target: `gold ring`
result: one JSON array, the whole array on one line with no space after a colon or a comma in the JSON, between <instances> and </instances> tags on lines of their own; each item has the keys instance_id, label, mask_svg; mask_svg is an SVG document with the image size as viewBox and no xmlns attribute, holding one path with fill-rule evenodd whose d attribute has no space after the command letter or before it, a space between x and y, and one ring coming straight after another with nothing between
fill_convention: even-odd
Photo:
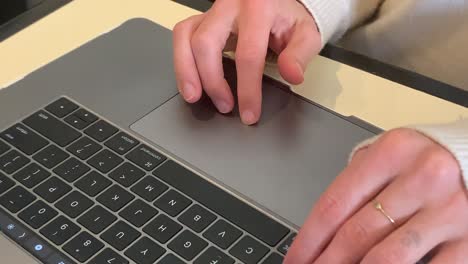
<instances>
[{"instance_id":1,"label":"gold ring","mask_svg":"<svg viewBox=\"0 0 468 264\"><path fill-rule=\"evenodd\" d=\"M396 221L385 211L381 203L374 199L373 201L373 205L375 209L382 213L393 225L396 225Z\"/></svg>"}]
</instances>

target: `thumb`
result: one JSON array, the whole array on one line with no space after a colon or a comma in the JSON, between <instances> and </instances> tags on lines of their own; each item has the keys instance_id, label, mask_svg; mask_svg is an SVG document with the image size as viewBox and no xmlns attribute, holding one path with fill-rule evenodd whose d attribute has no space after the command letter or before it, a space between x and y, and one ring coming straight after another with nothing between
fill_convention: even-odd
<instances>
[{"instance_id":1,"label":"thumb","mask_svg":"<svg viewBox=\"0 0 468 264\"><path fill-rule=\"evenodd\" d=\"M285 49L280 54L278 58L278 65L281 76L288 82L295 85L302 83L304 80L304 73L308 64L314 56L318 54L322 46L320 34L314 21L312 20L306 20L296 23L294 31Z\"/></svg>"}]
</instances>

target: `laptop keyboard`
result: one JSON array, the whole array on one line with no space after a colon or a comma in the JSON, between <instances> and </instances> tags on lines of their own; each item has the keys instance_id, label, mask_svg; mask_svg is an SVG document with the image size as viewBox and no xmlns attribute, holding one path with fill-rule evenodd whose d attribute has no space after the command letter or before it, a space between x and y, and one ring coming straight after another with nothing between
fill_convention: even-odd
<instances>
[{"instance_id":1,"label":"laptop keyboard","mask_svg":"<svg viewBox=\"0 0 468 264\"><path fill-rule=\"evenodd\" d=\"M96 264L150 263L167 264L189 263L202 264L264 263L269 264L280 264L295 236L295 232L189 170L92 113L65 98L61 98L2 132L0 143L0 227L4 233L44 263L51 264L85 263Z\"/></svg>"}]
</instances>

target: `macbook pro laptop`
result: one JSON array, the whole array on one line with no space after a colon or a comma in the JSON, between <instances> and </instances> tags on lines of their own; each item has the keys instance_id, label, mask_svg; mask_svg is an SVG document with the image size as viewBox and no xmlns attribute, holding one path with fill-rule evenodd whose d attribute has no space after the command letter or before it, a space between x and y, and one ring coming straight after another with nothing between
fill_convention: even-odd
<instances>
[{"instance_id":1,"label":"macbook pro laptop","mask_svg":"<svg viewBox=\"0 0 468 264\"><path fill-rule=\"evenodd\" d=\"M288 87L272 79L264 78L263 116L256 126L245 126L240 121L238 112L226 115L218 114L207 98L194 105L186 104L178 93L173 71L171 31L145 19L133 19L30 74L0 92L0 249L1 263L36 263L59 264L80 263L105 264L138 263L178 264L183 263L208 264L258 263L280 264L296 233L320 195L346 165L350 150L359 142L376 134L379 130L354 118L342 116L290 92ZM235 69L232 61L225 59L225 73L231 87L235 87Z\"/></svg>"}]
</instances>

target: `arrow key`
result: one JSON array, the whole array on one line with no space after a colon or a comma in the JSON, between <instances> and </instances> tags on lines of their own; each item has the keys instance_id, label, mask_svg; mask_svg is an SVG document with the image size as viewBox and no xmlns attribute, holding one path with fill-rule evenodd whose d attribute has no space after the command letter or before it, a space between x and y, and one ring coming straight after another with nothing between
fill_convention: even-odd
<instances>
[{"instance_id":1,"label":"arrow key","mask_svg":"<svg viewBox=\"0 0 468 264\"><path fill-rule=\"evenodd\" d=\"M99 254L88 263L91 264L127 264L130 262L129 261L122 257L117 253L111 249L110 248L106 248Z\"/></svg>"}]
</instances>

